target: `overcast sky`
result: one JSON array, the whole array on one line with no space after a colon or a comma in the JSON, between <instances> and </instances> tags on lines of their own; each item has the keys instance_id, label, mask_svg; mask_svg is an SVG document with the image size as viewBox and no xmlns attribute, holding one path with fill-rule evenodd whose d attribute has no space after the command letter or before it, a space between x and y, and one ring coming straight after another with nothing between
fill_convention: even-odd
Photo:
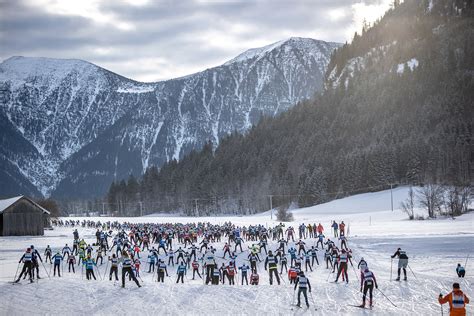
<instances>
[{"instance_id":1,"label":"overcast sky","mask_svg":"<svg viewBox=\"0 0 474 316\"><path fill-rule=\"evenodd\" d=\"M74 58L86 60L130 78L141 81L155 81L177 77L203 70L223 63L249 48L259 47L293 36L305 37L338 42L349 41L356 30L360 30L364 17L370 22L381 16L389 7L391 0L193 0L0 0L0 60L16 55L37 57Z\"/></svg>"}]
</instances>

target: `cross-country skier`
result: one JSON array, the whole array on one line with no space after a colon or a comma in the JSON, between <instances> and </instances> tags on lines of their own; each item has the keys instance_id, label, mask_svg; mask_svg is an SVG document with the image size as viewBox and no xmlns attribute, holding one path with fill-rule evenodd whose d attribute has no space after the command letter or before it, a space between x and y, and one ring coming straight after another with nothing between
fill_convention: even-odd
<instances>
[{"instance_id":1,"label":"cross-country skier","mask_svg":"<svg viewBox=\"0 0 474 316\"><path fill-rule=\"evenodd\" d=\"M33 282L32 269L33 268L32 255L31 248L27 248L26 251L21 258L20 257L19 263L23 262L23 267L19 277L18 278L14 283L18 283L23 275L23 274L27 275L28 273L30 282Z\"/></svg>"},{"instance_id":2,"label":"cross-country skier","mask_svg":"<svg viewBox=\"0 0 474 316\"><path fill-rule=\"evenodd\" d=\"M311 285L308 278L305 276L303 271L301 271L296 279L295 285L294 287L294 291L296 291L296 289L299 285L298 294L298 300L296 306L300 307L301 305L300 303L301 293L303 293L307 307L309 307L309 305L307 291L311 292Z\"/></svg>"},{"instance_id":3,"label":"cross-country skier","mask_svg":"<svg viewBox=\"0 0 474 316\"><path fill-rule=\"evenodd\" d=\"M221 277L221 274L219 269L218 268L217 263L212 265L212 269L208 270L211 274L209 276L210 281L212 279L211 283L214 285L219 285L219 281ZM207 285L207 280L206 283Z\"/></svg>"},{"instance_id":4,"label":"cross-country skier","mask_svg":"<svg viewBox=\"0 0 474 316\"><path fill-rule=\"evenodd\" d=\"M212 252L213 251L207 250L203 257L206 269L206 284L208 284L211 280L212 277L214 277L214 269L217 268L217 262L216 264L214 253Z\"/></svg>"},{"instance_id":5,"label":"cross-country skier","mask_svg":"<svg viewBox=\"0 0 474 316\"><path fill-rule=\"evenodd\" d=\"M224 260L227 252L228 253L230 257L230 246L226 241L225 244L223 247L224 252L223 256Z\"/></svg>"},{"instance_id":6,"label":"cross-country skier","mask_svg":"<svg viewBox=\"0 0 474 316\"><path fill-rule=\"evenodd\" d=\"M112 274L115 274L115 280L118 281L118 265L119 261L116 255L117 254L112 254L112 257L109 256L108 259L111 263L111 266L109 274L109 280L112 280Z\"/></svg>"},{"instance_id":7,"label":"cross-country skier","mask_svg":"<svg viewBox=\"0 0 474 316\"><path fill-rule=\"evenodd\" d=\"M361 279L363 276L364 271L368 268L368 264L367 263L362 256L358 264L357 268L360 269Z\"/></svg>"},{"instance_id":8,"label":"cross-country skier","mask_svg":"<svg viewBox=\"0 0 474 316\"><path fill-rule=\"evenodd\" d=\"M239 236L237 237L235 237L235 243L234 252L237 252L237 247L240 247L240 251L243 252L242 247L242 243L244 243L243 239Z\"/></svg>"},{"instance_id":9,"label":"cross-country skier","mask_svg":"<svg viewBox=\"0 0 474 316\"><path fill-rule=\"evenodd\" d=\"M468 297L461 291L459 283L453 283L453 291L445 296L439 294L438 302L441 304L449 303L450 309L450 316L465 316L466 312L465 305L470 302Z\"/></svg>"},{"instance_id":10,"label":"cross-country skier","mask_svg":"<svg viewBox=\"0 0 474 316\"><path fill-rule=\"evenodd\" d=\"M69 247L67 243L66 243L64 247L62 248L63 258L63 259L66 258L66 254L68 257L69 255L72 251L70 247Z\"/></svg>"},{"instance_id":11,"label":"cross-country skier","mask_svg":"<svg viewBox=\"0 0 474 316\"><path fill-rule=\"evenodd\" d=\"M331 250L330 249L326 249L324 255L324 256L326 263L326 269L329 269L329 264L331 265L331 269L333 267L332 260Z\"/></svg>"},{"instance_id":12,"label":"cross-country skier","mask_svg":"<svg viewBox=\"0 0 474 316\"><path fill-rule=\"evenodd\" d=\"M284 253L285 251L285 243L287 246L288 242L288 241L282 238L283 239L278 240L279 246L278 250L279 249L281 249Z\"/></svg>"},{"instance_id":13,"label":"cross-country skier","mask_svg":"<svg viewBox=\"0 0 474 316\"><path fill-rule=\"evenodd\" d=\"M49 257L50 263L51 265L52 263L52 259L51 261L52 254L52 250L48 244L47 246L44 253L45 257L45 260L46 264Z\"/></svg>"},{"instance_id":14,"label":"cross-country skier","mask_svg":"<svg viewBox=\"0 0 474 316\"><path fill-rule=\"evenodd\" d=\"M311 272L312 272L311 258L311 254L310 251L309 251L304 254L305 264L305 269L307 273L308 270L308 266Z\"/></svg>"},{"instance_id":15,"label":"cross-country skier","mask_svg":"<svg viewBox=\"0 0 474 316\"><path fill-rule=\"evenodd\" d=\"M265 263L265 270L267 270L267 264L268 266L269 277L270 285L274 284L273 283L273 274L275 275L278 285L280 285L280 281L277 269L277 264L278 262L277 257L276 259L270 250L266 259L264 265Z\"/></svg>"},{"instance_id":16,"label":"cross-country skier","mask_svg":"<svg viewBox=\"0 0 474 316\"><path fill-rule=\"evenodd\" d=\"M285 272L289 271L288 270L287 265L287 259L288 261L286 254L284 254L280 256L280 264L281 268L280 275L281 275L283 271L283 267L285 268Z\"/></svg>"},{"instance_id":17,"label":"cross-country skier","mask_svg":"<svg viewBox=\"0 0 474 316\"><path fill-rule=\"evenodd\" d=\"M153 274L155 270L155 265L158 258L156 252L154 252L150 251L147 258L147 261L149 265L148 273L151 273L153 270Z\"/></svg>"},{"instance_id":18,"label":"cross-country skier","mask_svg":"<svg viewBox=\"0 0 474 316\"><path fill-rule=\"evenodd\" d=\"M295 267L293 266L291 266L288 271L288 277L290 284L295 283L296 283L296 278L298 277L298 273Z\"/></svg>"},{"instance_id":19,"label":"cross-country skier","mask_svg":"<svg viewBox=\"0 0 474 316\"><path fill-rule=\"evenodd\" d=\"M301 239L296 243L294 244L298 246L298 255L302 254L301 253L302 250L304 254L305 253L306 253L305 245L305 241L304 243Z\"/></svg>"},{"instance_id":20,"label":"cross-country skier","mask_svg":"<svg viewBox=\"0 0 474 316\"><path fill-rule=\"evenodd\" d=\"M245 278L246 285L248 285L247 271L251 268L248 266L249 265L243 264L237 269L241 270L242 274L241 275L241 285L243 285Z\"/></svg>"},{"instance_id":21,"label":"cross-country skier","mask_svg":"<svg viewBox=\"0 0 474 316\"><path fill-rule=\"evenodd\" d=\"M168 273L166 265L164 261L160 259L158 261L157 273L158 275L157 282L161 282L164 283L164 279L165 273L167 277L169 276Z\"/></svg>"},{"instance_id":22,"label":"cross-country skier","mask_svg":"<svg viewBox=\"0 0 474 316\"><path fill-rule=\"evenodd\" d=\"M182 261L181 261L177 269L177 279L176 283L179 283L180 278L181 279L181 283L184 283L184 275L186 274L187 270L187 268L184 262Z\"/></svg>"},{"instance_id":23,"label":"cross-country skier","mask_svg":"<svg viewBox=\"0 0 474 316\"><path fill-rule=\"evenodd\" d=\"M71 267L74 274L75 272L75 267L74 267L76 263L76 259L74 255L74 253L71 253L68 257L67 261L68 263L68 268L69 274L71 271Z\"/></svg>"},{"instance_id":24,"label":"cross-country skier","mask_svg":"<svg viewBox=\"0 0 474 316\"><path fill-rule=\"evenodd\" d=\"M347 239L344 234L341 234L339 238L340 242L340 248L342 249L346 249L346 250L348 249L347 244Z\"/></svg>"},{"instance_id":25,"label":"cross-country skier","mask_svg":"<svg viewBox=\"0 0 474 316\"><path fill-rule=\"evenodd\" d=\"M367 292L369 292L369 299L370 297L369 304L370 308L372 308L373 304L373 290L374 286L378 289L377 281L376 280L375 275L367 268L366 268L363 273L361 279L360 291L363 292L363 301L361 307L365 308L365 307Z\"/></svg>"},{"instance_id":26,"label":"cross-country skier","mask_svg":"<svg viewBox=\"0 0 474 316\"><path fill-rule=\"evenodd\" d=\"M288 254L290 255L290 265L293 265L294 263L295 258L296 260L296 251L297 251L294 247L290 247L288 250Z\"/></svg>"},{"instance_id":27,"label":"cross-country skier","mask_svg":"<svg viewBox=\"0 0 474 316\"><path fill-rule=\"evenodd\" d=\"M58 272L58 276L61 277L60 273L61 267L61 262L63 259L63 255L62 257L59 251L57 251L57 252L52 258L52 259L54 262L54 269L53 276L57 275L56 274L56 268Z\"/></svg>"},{"instance_id":28,"label":"cross-country skier","mask_svg":"<svg viewBox=\"0 0 474 316\"><path fill-rule=\"evenodd\" d=\"M334 220L333 223L331 226L333 228L334 236L336 239L338 236L338 225Z\"/></svg>"},{"instance_id":29,"label":"cross-country skier","mask_svg":"<svg viewBox=\"0 0 474 316\"><path fill-rule=\"evenodd\" d=\"M234 279L237 272L235 267L233 263L231 261L226 267L226 272L229 283L229 285L235 285L235 281ZM223 277L224 279L224 276Z\"/></svg>"},{"instance_id":30,"label":"cross-country skier","mask_svg":"<svg viewBox=\"0 0 474 316\"><path fill-rule=\"evenodd\" d=\"M321 244L321 249L325 248L324 247L323 244L325 236L321 233L322 234L319 234L317 238L318 238L316 245L317 248L319 248L319 244Z\"/></svg>"},{"instance_id":31,"label":"cross-country skier","mask_svg":"<svg viewBox=\"0 0 474 316\"><path fill-rule=\"evenodd\" d=\"M90 255L89 254L84 262L84 263L86 270L86 279L90 281L91 277L95 278L93 279L96 280L95 273L94 275L93 267L96 266L96 262L92 259Z\"/></svg>"},{"instance_id":32,"label":"cross-country skier","mask_svg":"<svg viewBox=\"0 0 474 316\"><path fill-rule=\"evenodd\" d=\"M34 277L34 270L36 270L36 275L37 279L41 279L41 277L39 275L39 266L38 259L42 262L43 262L41 257L37 249L35 249L34 245L31 245L30 248L31 248L32 258L32 273Z\"/></svg>"},{"instance_id":33,"label":"cross-country skier","mask_svg":"<svg viewBox=\"0 0 474 316\"><path fill-rule=\"evenodd\" d=\"M168 251L168 255L167 253L168 259L168 265L173 265L173 266L175 265L174 260L174 253L175 253L171 247Z\"/></svg>"},{"instance_id":34,"label":"cross-country skier","mask_svg":"<svg viewBox=\"0 0 474 316\"><path fill-rule=\"evenodd\" d=\"M193 273L192 281L193 280L195 279L195 275L197 272L197 274L202 280L202 277L199 272L199 265L198 261L194 259L191 265L192 265Z\"/></svg>"},{"instance_id":35,"label":"cross-country skier","mask_svg":"<svg viewBox=\"0 0 474 316\"><path fill-rule=\"evenodd\" d=\"M318 249L313 246L312 247L308 252L310 252L312 260L311 261L311 265L314 266L314 262L315 260L318 266L319 264L319 263L317 255Z\"/></svg>"},{"instance_id":36,"label":"cross-country skier","mask_svg":"<svg viewBox=\"0 0 474 316\"><path fill-rule=\"evenodd\" d=\"M257 254L250 253L248 256L248 259L250 263L251 269L254 270L254 269L257 270L257 261L260 262L262 262L261 261Z\"/></svg>"},{"instance_id":37,"label":"cross-country skier","mask_svg":"<svg viewBox=\"0 0 474 316\"><path fill-rule=\"evenodd\" d=\"M408 257L405 251L401 250L401 248L398 248L396 252L391 256L392 260L393 258L398 257L399 258L398 263L398 276L396 279L396 281L400 281L400 279L401 269L403 268L404 275L404 279L405 281L407 280L407 276L406 269L408 265Z\"/></svg>"},{"instance_id":38,"label":"cross-country skier","mask_svg":"<svg viewBox=\"0 0 474 316\"><path fill-rule=\"evenodd\" d=\"M337 276L335 281L337 284L340 275L343 274L343 280L345 276L345 279L346 283L349 283L347 270L348 266L347 264L348 260L348 256L345 250L343 249L341 254L339 256L339 261L338 259L339 264Z\"/></svg>"},{"instance_id":39,"label":"cross-country skier","mask_svg":"<svg viewBox=\"0 0 474 316\"><path fill-rule=\"evenodd\" d=\"M258 285L259 281L259 276L256 270L252 270L252 273L250 279L251 279L250 282L251 285Z\"/></svg>"},{"instance_id":40,"label":"cross-country skier","mask_svg":"<svg viewBox=\"0 0 474 316\"><path fill-rule=\"evenodd\" d=\"M127 252L124 251L122 254L122 286L124 289L125 285L125 274L128 273L132 278L134 280L138 287L141 287L140 283L139 283L134 274L132 270L132 261L129 256Z\"/></svg>"},{"instance_id":41,"label":"cross-country skier","mask_svg":"<svg viewBox=\"0 0 474 316\"><path fill-rule=\"evenodd\" d=\"M456 272L458 276L459 277L460 277L464 278L465 274L465 271L464 266L463 268L459 262L456 269Z\"/></svg>"}]
</instances>

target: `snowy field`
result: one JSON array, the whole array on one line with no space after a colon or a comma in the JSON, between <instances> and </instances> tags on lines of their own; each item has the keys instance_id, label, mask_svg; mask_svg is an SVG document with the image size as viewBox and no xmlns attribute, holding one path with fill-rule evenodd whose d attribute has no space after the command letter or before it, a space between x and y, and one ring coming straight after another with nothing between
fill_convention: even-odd
<instances>
[{"instance_id":1,"label":"snowy field","mask_svg":"<svg viewBox=\"0 0 474 316\"><path fill-rule=\"evenodd\" d=\"M125 290L107 280L88 281L81 278L81 270L77 269L76 274L68 273L64 265L64 277L48 279L42 266L39 274L44 278L32 284L11 285L20 258L26 248L33 243L42 255L47 244L55 251L61 249L65 243L72 244L72 228L57 228L52 231L46 231L44 237L0 237L0 315L18 315L28 313L54 315L78 315L83 313L98 315L149 315L159 313L170 315L228 315L232 314L243 315L311 315L440 315L442 310L436 300L440 292L446 295L454 281L460 282L462 288L471 300L474 295L472 284L474 280L471 258L467 263L465 280L458 280L455 271L457 263L464 265L468 254L472 256L474 248L474 213L466 214L454 220L444 219L417 221L408 221L406 215L399 210L400 202L407 197L407 188L398 188L394 190L394 212L391 211L390 191L358 195L312 207L294 210L295 222L285 224L296 227L301 223L321 223L325 228L325 235L332 239L331 222L344 220L348 229L348 246L353 249L356 264L362 255L376 276L380 288L398 307L393 306L376 290L373 310L365 310L349 306L361 303L360 284L353 269L349 269L349 284L331 283L336 277L323 265L323 252L318 253L320 265L308 274L313 288L312 294L317 308L292 310L293 287L289 285L286 276L280 286L270 286L262 262L259 266L260 286L227 285L205 286L200 279L192 281L190 275L185 280L185 284L175 284L175 268L169 267L171 278L167 278L164 285L153 282L145 264L141 267L142 289L127 281ZM260 224L271 226L278 224L268 213L245 217L184 218L174 217L110 218L110 220L125 220L133 222L183 222L208 221L214 223L229 221L239 225ZM409 264L416 277L408 269L408 282L390 281L391 256L399 246L406 250L410 259ZM79 234L91 243L95 240L94 230L79 228ZM236 259L238 266L247 256L247 251ZM222 255L222 243L214 244L218 251ZM474 314L472 303L467 310L469 316ZM395 278L397 261L393 260L393 274ZM276 245L270 241L269 249L276 250ZM313 245L316 241L307 239L307 245ZM98 270L105 273L105 262ZM448 314L448 307L444 305L444 313ZM109 218L99 218L104 222Z\"/></svg>"}]
</instances>

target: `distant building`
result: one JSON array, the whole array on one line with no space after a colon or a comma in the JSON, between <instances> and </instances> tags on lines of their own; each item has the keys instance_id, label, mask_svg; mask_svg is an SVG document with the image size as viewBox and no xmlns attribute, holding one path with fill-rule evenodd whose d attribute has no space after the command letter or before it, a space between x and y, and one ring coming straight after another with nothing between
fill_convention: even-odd
<instances>
[{"instance_id":1,"label":"distant building","mask_svg":"<svg viewBox=\"0 0 474 316\"><path fill-rule=\"evenodd\" d=\"M23 196L19 196L10 199L0 200L0 236L14 236L37 235L44 235L44 227L50 227L50 212L45 209L27 197Z\"/></svg>"}]
</instances>

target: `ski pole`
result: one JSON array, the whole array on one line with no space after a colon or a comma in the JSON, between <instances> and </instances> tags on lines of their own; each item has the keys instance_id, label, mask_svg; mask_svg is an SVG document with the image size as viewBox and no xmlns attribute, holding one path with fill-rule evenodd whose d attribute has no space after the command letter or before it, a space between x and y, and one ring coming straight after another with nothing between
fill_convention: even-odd
<instances>
[{"instance_id":1,"label":"ski pole","mask_svg":"<svg viewBox=\"0 0 474 316\"><path fill-rule=\"evenodd\" d=\"M398 307L383 293L380 289L376 288L391 304L395 307Z\"/></svg>"},{"instance_id":2,"label":"ski pole","mask_svg":"<svg viewBox=\"0 0 474 316\"><path fill-rule=\"evenodd\" d=\"M296 290L295 288L293 292L292 305L294 305L295 301L295 296Z\"/></svg>"},{"instance_id":3,"label":"ski pole","mask_svg":"<svg viewBox=\"0 0 474 316\"><path fill-rule=\"evenodd\" d=\"M464 267L466 270L467 264L469 257L470 254L468 254L466 258L466 259Z\"/></svg>"},{"instance_id":4,"label":"ski pole","mask_svg":"<svg viewBox=\"0 0 474 316\"><path fill-rule=\"evenodd\" d=\"M418 280L416 276L410 266L407 264L408 267L414 276L416 280Z\"/></svg>"},{"instance_id":5,"label":"ski pole","mask_svg":"<svg viewBox=\"0 0 474 316\"><path fill-rule=\"evenodd\" d=\"M330 269L329 275L328 273L327 281L329 281L329 278L332 273L333 273Z\"/></svg>"},{"instance_id":6,"label":"ski pole","mask_svg":"<svg viewBox=\"0 0 474 316\"><path fill-rule=\"evenodd\" d=\"M311 291L309 292L313 303L313 305L316 311L317 309L317 307L313 296Z\"/></svg>"},{"instance_id":7,"label":"ski pole","mask_svg":"<svg viewBox=\"0 0 474 316\"><path fill-rule=\"evenodd\" d=\"M393 258L391 258L391 268L390 277L390 281L392 281L392 277L393 265Z\"/></svg>"},{"instance_id":8,"label":"ski pole","mask_svg":"<svg viewBox=\"0 0 474 316\"><path fill-rule=\"evenodd\" d=\"M442 304L440 304L441 311L441 315L443 316L444 314L444 312Z\"/></svg>"},{"instance_id":9,"label":"ski pole","mask_svg":"<svg viewBox=\"0 0 474 316\"><path fill-rule=\"evenodd\" d=\"M103 279L105 279L107 271L108 265L110 260L108 260L106 264L105 270L103 275Z\"/></svg>"},{"instance_id":10,"label":"ski pole","mask_svg":"<svg viewBox=\"0 0 474 316\"><path fill-rule=\"evenodd\" d=\"M352 265L351 265L355 274L358 281L360 282L359 276L356 271L354 266Z\"/></svg>"},{"instance_id":11,"label":"ski pole","mask_svg":"<svg viewBox=\"0 0 474 316\"><path fill-rule=\"evenodd\" d=\"M17 281L16 280L17 274L18 273L19 267L21 263L20 261L17 266L16 272L14 278L13 282Z\"/></svg>"}]
</instances>

